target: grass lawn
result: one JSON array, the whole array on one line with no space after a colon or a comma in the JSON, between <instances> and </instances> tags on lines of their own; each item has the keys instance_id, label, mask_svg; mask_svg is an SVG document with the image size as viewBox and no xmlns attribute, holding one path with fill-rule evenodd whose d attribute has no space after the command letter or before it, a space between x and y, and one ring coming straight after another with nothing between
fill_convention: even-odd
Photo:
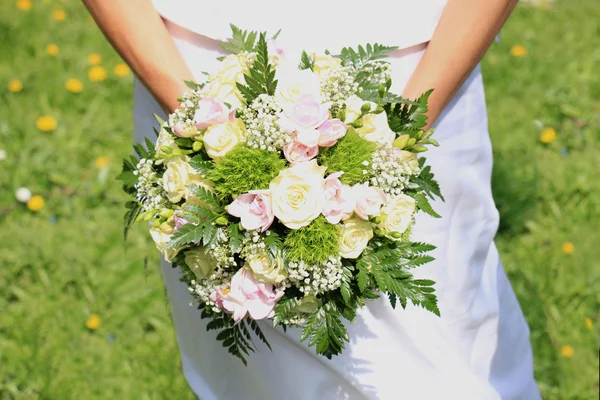
<instances>
[{"instance_id":1,"label":"grass lawn","mask_svg":"<svg viewBox=\"0 0 600 400\"><path fill-rule=\"evenodd\" d=\"M131 76L92 22L80 2L73 0L3 0L0 4L0 284L0 399L194 399L181 373L175 341L153 246L140 225L126 247L123 243L121 221L125 196L114 178L131 145ZM536 361L536 376L545 399L597 399L600 284L600 248L597 244L600 210L600 54L598 43L600 11L596 0L559 0L544 8L519 6L502 33L502 42L494 45L483 62L489 108L490 129L495 148L494 191L502 219L497 241L506 267L530 325ZM19 187L28 187L36 197L27 206L16 201L15 193ZM152 255L145 268L144 255Z\"/></svg>"}]
</instances>

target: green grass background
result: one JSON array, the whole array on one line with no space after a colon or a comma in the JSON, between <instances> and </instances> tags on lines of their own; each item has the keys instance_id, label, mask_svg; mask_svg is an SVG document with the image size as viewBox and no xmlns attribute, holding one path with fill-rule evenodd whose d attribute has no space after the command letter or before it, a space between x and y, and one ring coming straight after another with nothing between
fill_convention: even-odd
<instances>
[{"instance_id":1,"label":"green grass background","mask_svg":"<svg viewBox=\"0 0 600 400\"><path fill-rule=\"evenodd\" d=\"M153 247L142 228L133 233L127 247L123 244L121 222L124 196L114 178L131 145L131 76L116 77L112 68L120 62L77 0L33 0L30 11L20 11L13 0L0 1L0 147L8 154L0 166L0 399L193 399L181 373L174 336ZM600 8L597 0L562 0L544 8L519 6L503 30L502 43L494 44L483 62L489 108L490 129L495 148L494 193L502 219L497 240L505 265L530 325L535 356L536 376L545 399L598 399L599 258L600 198ZM34 213L15 200L15 189L25 186L45 198L45 208ZM109 76L102 82L88 80L88 54L98 53ZM38 131L35 120L44 114L56 118L58 128L50 134ZM69 93L63 85L71 77L85 83L81 94ZM543 127L556 129L557 139L549 144L540 143L539 136ZM100 328L90 331L84 324L91 313L101 316ZM25 88L14 94L7 89L10 79L21 79ZM512 46L523 45L528 54L519 58L510 54ZM44 50L51 42L59 46L59 54L50 57ZM67 17L62 23L51 18L55 10L65 10ZM573 242L575 251L568 255L560 249L565 242ZM97 157L108 157L108 167L96 168ZM144 268L144 256L151 254L149 265Z\"/></svg>"}]
</instances>

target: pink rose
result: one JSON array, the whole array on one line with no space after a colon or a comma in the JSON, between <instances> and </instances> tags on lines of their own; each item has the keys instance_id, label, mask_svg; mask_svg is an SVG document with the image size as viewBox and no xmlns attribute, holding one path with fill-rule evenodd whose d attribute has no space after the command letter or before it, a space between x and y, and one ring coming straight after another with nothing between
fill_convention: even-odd
<instances>
[{"instance_id":1,"label":"pink rose","mask_svg":"<svg viewBox=\"0 0 600 400\"><path fill-rule=\"evenodd\" d=\"M331 174L324 180L324 184L326 195L326 201L323 210L323 214L331 224L337 224L342 220L350 217L355 207L355 202L353 189L346 185L343 185L339 178L344 172L337 172L332 174Z\"/></svg>"},{"instance_id":2,"label":"pink rose","mask_svg":"<svg viewBox=\"0 0 600 400\"><path fill-rule=\"evenodd\" d=\"M380 216L381 208L385 202L386 197L384 192L378 188L358 184L352 187L352 188L356 203L354 211L362 220L367 220L372 216Z\"/></svg>"},{"instance_id":3,"label":"pink rose","mask_svg":"<svg viewBox=\"0 0 600 400\"><path fill-rule=\"evenodd\" d=\"M309 147L297 141L286 144L283 148L283 152L286 158L289 162L293 164L299 162L309 161L316 157L318 153L318 146Z\"/></svg>"},{"instance_id":4,"label":"pink rose","mask_svg":"<svg viewBox=\"0 0 600 400\"><path fill-rule=\"evenodd\" d=\"M309 147L313 147L318 145L320 134L317 128L328 120L330 113L327 105L320 104L318 100L314 95L307 94L300 97L292 106L283 112L279 119L279 125L284 132L297 134L297 140L301 143Z\"/></svg>"},{"instance_id":5,"label":"pink rose","mask_svg":"<svg viewBox=\"0 0 600 400\"><path fill-rule=\"evenodd\" d=\"M233 116L231 114L235 111L230 111L222 101L214 98L207 97L199 100L198 104L198 108L194 116L194 123L197 128L206 128L211 125L219 124L225 122Z\"/></svg>"},{"instance_id":6,"label":"pink rose","mask_svg":"<svg viewBox=\"0 0 600 400\"><path fill-rule=\"evenodd\" d=\"M271 196L268 191L254 191L238 196L229 206L227 210L229 214L241 218L241 223L244 229L249 230L253 230L260 229L263 233L270 227L274 219Z\"/></svg>"},{"instance_id":7,"label":"pink rose","mask_svg":"<svg viewBox=\"0 0 600 400\"><path fill-rule=\"evenodd\" d=\"M344 137L348 129L347 125L343 123L340 119L334 118L336 119L328 120L318 127L318 130L320 133L318 145L322 147L330 147L334 145L340 138Z\"/></svg>"},{"instance_id":8,"label":"pink rose","mask_svg":"<svg viewBox=\"0 0 600 400\"><path fill-rule=\"evenodd\" d=\"M249 314L251 319L258 320L271 317L274 313L274 307L284 293L283 291L274 292L272 284L263 283L257 281L250 270L244 267L239 270L233 277L229 288L219 288L209 295L211 300L215 302L217 306L229 313L233 314L234 321L237 323Z\"/></svg>"}]
</instances>

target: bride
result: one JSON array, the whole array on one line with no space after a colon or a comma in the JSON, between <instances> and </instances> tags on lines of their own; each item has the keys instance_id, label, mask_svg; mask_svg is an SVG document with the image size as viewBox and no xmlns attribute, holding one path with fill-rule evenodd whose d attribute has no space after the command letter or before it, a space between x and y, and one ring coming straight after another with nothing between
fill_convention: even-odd
<instances>
[{"instance_id":1,"label":"bride","mask_svg":"<svg viewBox=\"0 0 600 400\"><path fill-rule=\"evenodd\" d=\"M135 141L154 136L152 112L163 116L178 107L177 98L187 89L183 80L202 80L204 72L214 72L219 64L215 58L224 54L219 43L229 36L229 22L246 29L273 33L282 28L278 43L286 55L297 60L300 50L338 52L342 47L375 42L400 48L390 54L394 85L392 91L414 99L430 88L436 89L430 98L429 121L441 146L426 153L446 200L433 205L444 218L435 220L420 214L415 225L414 239L436 244L436 261L420 269L419 273L437 282L441 319L419 308L392 309L386 299L370 302L348 328L351 340L343 354L329 361L299 342L299 330L289 329L287 333L262 325L274 352L262 347L250 357L248 368L229 355L206 328L196 309L188 305L191 299L176 270L164 261L162 268L170 299L185 375L193 391L201 400L327 400L331 399L382 400L411 399L535 400L540 398L534 379L528 327L502 266L493 240L498 224L498 214L491 195L490 178L492 163L485 101L479 61L515 5L516 0L304 0L297 2L266 0L129 0L125 1L85 0L86 5L109 40L137 74L134 97Z\"/></svg>"}]
</instances>

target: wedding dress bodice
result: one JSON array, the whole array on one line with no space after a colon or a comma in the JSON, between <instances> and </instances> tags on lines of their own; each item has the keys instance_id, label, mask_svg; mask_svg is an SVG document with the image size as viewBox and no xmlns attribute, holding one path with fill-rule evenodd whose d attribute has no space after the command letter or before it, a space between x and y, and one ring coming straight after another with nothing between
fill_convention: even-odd
<instances>
[{"instance_id":1,"label":"wedding dress bodice","mask_svg":"<svg viewBox=\"0 0 600 400\"><path fill-rule=\"evenodd\" d=\"M287 49L306 49L312 51L323 51L327 49L336 54L343 46L354 46L358 44L377 43L405 48L429 41L447 0L304 0L300 1L254 0L228 0L224 1L192 0L153 0L155 7L163 17L189 30L213 39L224 40L231 36L230 23L246 30L266 31L271 35L282 29L279 40Z\"/></svg>"}]
</instances>

